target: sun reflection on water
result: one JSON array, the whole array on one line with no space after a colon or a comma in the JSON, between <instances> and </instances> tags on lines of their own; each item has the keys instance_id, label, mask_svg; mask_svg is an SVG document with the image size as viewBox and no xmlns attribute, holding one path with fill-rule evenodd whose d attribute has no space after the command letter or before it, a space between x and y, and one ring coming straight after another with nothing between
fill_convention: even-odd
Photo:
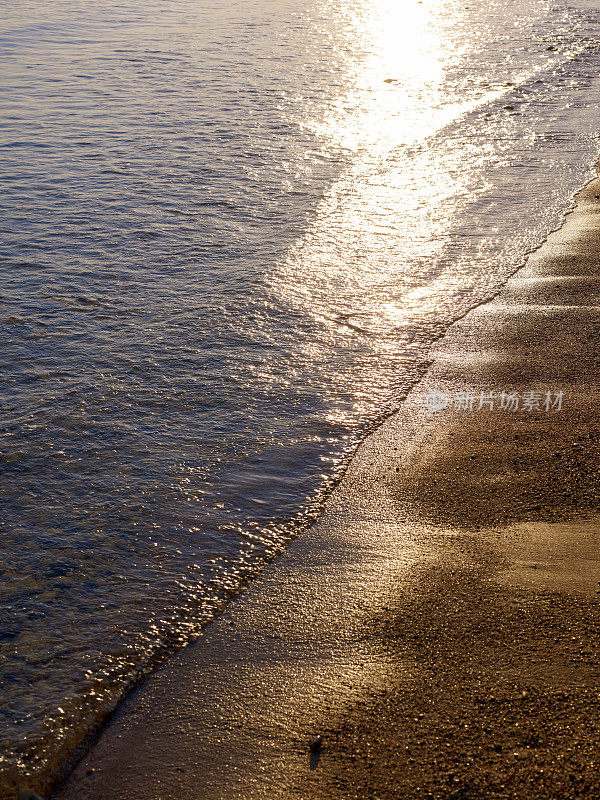
<instances>
[{"instance_id":1,"label":"sun reflection on water","mask_svg":"<svg viewBox=\"0 0 600 800\"><path fill-rule=\"evenodd\" d=\"M316 127L320 134L347 149L354 150L362 146L395 147L399 144L413 142L435 129L436 122L431 116L431 107L443 103L440 86L445 67L456 55L449 31L445 30L444 19L457 16L454 0L407 0L400 4L391 0L364 0L360 3L347 5L340 11L344 15L343 31L347 44L346 91L342 93L331 111Z\"/></svg>"},{"instance_id":2,"label":"sun reflection on water","mask_svg":"<svg viewBox=\"0 0 600 800\"><path fill-rule=\"evenodd\" d=\"M273 278L273 288L293 305L312 310L314 315L357 332L383 335L378 346L384 350L390 347L388 333L403 331L431 299L422 282L431 282L453 214L466 192L468 173L463 152L435 153L427 147L427 139L461 110L465 100L460 93L452 97L442 79L459 57L464 46L456 38L458 6L453 0L408 0L400 5L392 0L368 0L341 8L343 32L348 51L342 89L327 113L312 125L329 150L341 149L352 153L347 170L330 188L319 207L314 221ZM403 301L403 295L413 292L409 303Z\"/></svg>"},{"instance_id":3,"label":"sun reflection on water","mask_svg":"<svg viewBox=\"0 0 600 800\"><path fill-rule=\"evenodd\" d=\"M372 359L390 359L390 370L377 368L377 394L388 396L395 378L391 360L429 343L449 321L477 302L472 289L490 267L488 252L497 248L496 240L485 241L479 232L463 232L466 211L487 189L481 170L502 159L503 141L514 137L517 125L508 112L490 124L479 109L493 104L544 66L544 59L506 62L501 38L494 43L496 64L486 72L472 69L472 59L480 52L489 57L487 38L493 15L505 15L505 8L492 0L485 8L482 0L467 5L451 0L365 0L341 5L328 0L321 5L328 24L336 20L342 69L337 96L322 114L305 114L304 124L321 138L324 155L342 153L348 166L327 190L311 223L271 277L271 288L280 302L323 322L325 333L322 343L305 342L314 362L320 347L323 360L344 334L358 350L365 345ZM451 131L473 112L480 117L458 134ZM530 131L525 131L525 146L531 145ZM366 372L361 381L364 389L370 381Z\"/></svg>"}]
</instances>

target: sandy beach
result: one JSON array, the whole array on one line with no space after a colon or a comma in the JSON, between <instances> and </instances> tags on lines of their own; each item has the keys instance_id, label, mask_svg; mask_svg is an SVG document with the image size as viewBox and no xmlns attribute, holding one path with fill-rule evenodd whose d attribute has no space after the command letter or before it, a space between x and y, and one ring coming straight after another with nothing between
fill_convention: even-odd
<instances>
[{"instance_id":1,"label":"sandy beach","mask_svg":"<svg viewBox=\"0 0 600 800\"><path fill-rule=\"evenodd\" d=\"M600 536L598 460L600 336L600 181L580 192L574 212L492 301L470 312L436 344L427 376L411 393L402 409L364 442L318 523L296 541L233 601L197 642L174 658L129 700L56 795L57 800L130 800L294 798L591 798L600 795L599 608ZM433 389L452 399L444 410L430 412L425 400ZM519 410L498 408L501 392L516 392L522 400ZM476 401L463 411L454 407L460 392L470 392ZM538 407L523 408L523 399L533 390ZM480 396L496 392L494 409ZM556 407L543 408L548 392ZM319 735L323 746L310 746Z\"/></svg>"}]
</instances>

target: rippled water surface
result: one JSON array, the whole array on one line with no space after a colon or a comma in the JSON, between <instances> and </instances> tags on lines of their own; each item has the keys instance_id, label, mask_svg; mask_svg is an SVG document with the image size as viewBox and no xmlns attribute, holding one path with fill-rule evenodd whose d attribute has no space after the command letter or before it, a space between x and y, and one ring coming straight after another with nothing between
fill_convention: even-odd
<instances>
[{"instance_id":1,"label":"rippled water surface","mask_svg":"<svg viewBox=\"0 0 600 800\"><path fill-rule=\"evenodd\" d=\"M398 404L425 367L429 345L455 319L490 296L566 213L574 191L590 177L597 150L600 14L588 0L460 0L228 0L149 0L144 3L86 0L7 0L0 42L1 63L0 418L0 744L5 788L18 772L50 775L126 689L166 649L189 640L235 588L315 514L360 437Z\"/></svg>"}]
</instances>

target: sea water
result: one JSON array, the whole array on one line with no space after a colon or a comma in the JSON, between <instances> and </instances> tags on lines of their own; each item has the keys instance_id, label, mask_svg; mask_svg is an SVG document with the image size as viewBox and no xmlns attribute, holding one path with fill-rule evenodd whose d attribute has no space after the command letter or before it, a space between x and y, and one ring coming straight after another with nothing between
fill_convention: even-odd
<instances>
[{"instance_id":1,"label":"sea water","mask_svg":"<svg viewBox=\"0 0 600 800\"><path fill-rule=\"evenodd\" d=\"M597 153L600 13L589 0L243 0L7 0L0 37L0 167L0 404L0 797L9 797L15 775L54 775L78 743L165 653L193 639L227 598L315 517L360 439L395 408L426 369L429 347L453 321L490 297L568 212L574 192L590 178Z\"/></svg>"}]
</instances>

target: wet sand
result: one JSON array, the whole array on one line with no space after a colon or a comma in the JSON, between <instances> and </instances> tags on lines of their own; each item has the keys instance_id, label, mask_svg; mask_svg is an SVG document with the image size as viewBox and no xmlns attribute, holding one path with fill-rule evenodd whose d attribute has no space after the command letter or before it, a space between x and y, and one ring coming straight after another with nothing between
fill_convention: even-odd
<instances>
[{"instance_id":1,"label":"wet sand","mask_svg":"<svg viewBox=\"0 0 600 800\"><path fill-rule=\"evenodd\" d=\"M579 194L575 212L492 301L465 316L435 347L431 369L397 413L363 444L320 520L237 598L199 640L154 675L126 704L56 796L62 800L130 800L294 798L590 798L600 796L600 522L598 466L600 335L600 184L597 180ZM458 392L564 392L561 411L488 409L428 411L424 398L432 388L456 397ZM324 746L311 752L311 741L321 735Z\"/></svg>"}]
</instances>

